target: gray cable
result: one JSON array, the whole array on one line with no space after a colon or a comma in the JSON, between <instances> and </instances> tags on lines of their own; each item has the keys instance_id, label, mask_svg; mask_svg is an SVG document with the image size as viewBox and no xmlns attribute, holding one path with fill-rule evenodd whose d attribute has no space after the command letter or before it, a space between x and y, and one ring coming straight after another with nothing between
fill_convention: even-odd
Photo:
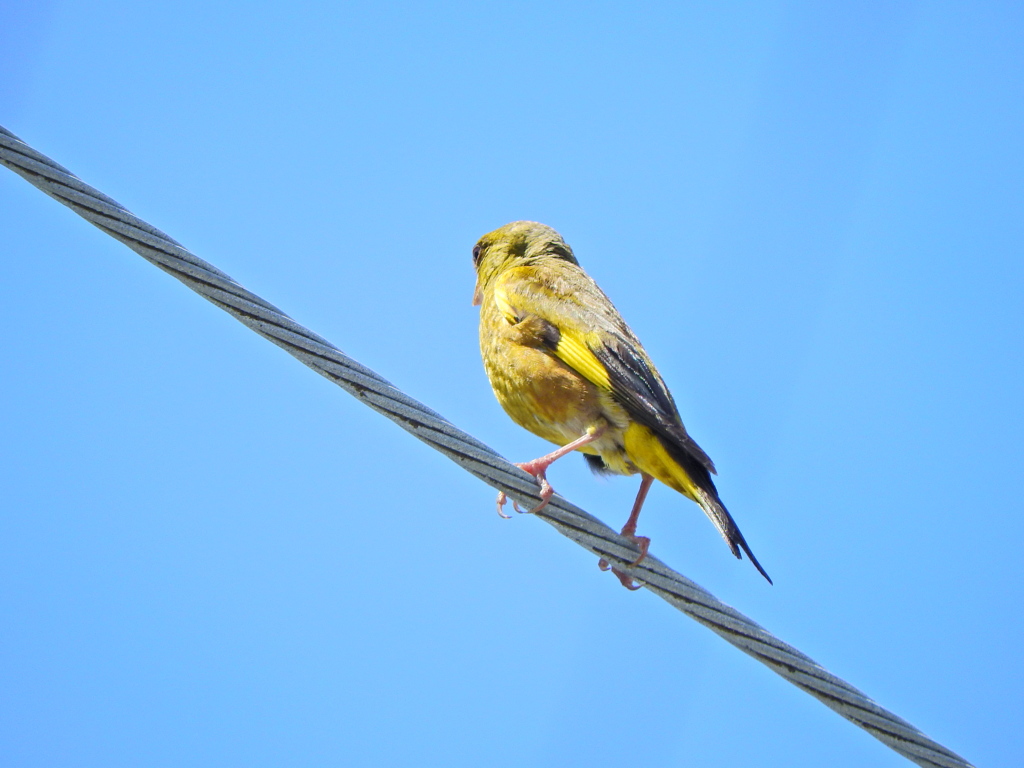
<instances>
[{"instance_id":1,"label":"gray cable","mask_svg":"<svg viewBox=\"0 0 1024 768\"><path fill-rule=\"evenodd\" d=\"M495 488L505 492L525 509L540 503L534 478L348 356L165 235L0 127L0 162L19 175L284 350ZM748 654L916 764L946 768L970 768L970 764L913 727L766 630L651 555L637 568L628 565L637 556L634 545L588 513L556 495L537 516L577 543L632 575L637 582Z\"/></svg>"}]
</instances>

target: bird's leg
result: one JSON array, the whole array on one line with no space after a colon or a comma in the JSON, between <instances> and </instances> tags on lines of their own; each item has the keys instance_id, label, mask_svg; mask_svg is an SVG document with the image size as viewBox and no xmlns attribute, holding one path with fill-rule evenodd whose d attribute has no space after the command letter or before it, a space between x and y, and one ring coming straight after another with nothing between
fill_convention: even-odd
<instances>
[{"instance_id":1,"label":"bird's leg","mask_svg":"<svg viewBox=\"0 0 1024 768\"><path fill-rule=\"evenodd\" d=\"M639 515L654 478L650 475L642 473L642 481L629 518L619 534L629 538L639 546L640 553L637 559L629 565L638 566L646 556L650 545L650 538L635 535Z\"/></svg>"},{"instance_id":2,"label":"bird's leg","mask_svg":"<svg viewBox=\"0 0 1024 768\"><path fill-rule=\"evenodd\" d=\"M516 463L518 467L537 478L540 485L540 504L529 511L534 514L546 506L554 492L553 488L546 478L546 470L558 459L600 438L606 430L606 426L589 428L586 434L548 454L528 462ZM502 517L509 517L502 512L506 499L505 492L500 492L497 500L498 512ZM517 511L522 511L512 502Z\"/></svg>"},{"instance_id":3,"label":"bird's leg","mask_svg":"<svg viewBox=\"0 0 1024 768\"><path fill-rule=\"evenodd\" d=\"M637 566L645 559L650 545L649 537L636 536L636 530L639 515L654 478L646 473L642 473L642 481L630 515L619 535L629 538L638 545L640 553L636 560L630 563L630 566ZM624 572L611 566L606 559L600 558L599 567L603 570L611 569L625 587L632 590L639 589L630 576Z\"/></svg>"}]
</instances>

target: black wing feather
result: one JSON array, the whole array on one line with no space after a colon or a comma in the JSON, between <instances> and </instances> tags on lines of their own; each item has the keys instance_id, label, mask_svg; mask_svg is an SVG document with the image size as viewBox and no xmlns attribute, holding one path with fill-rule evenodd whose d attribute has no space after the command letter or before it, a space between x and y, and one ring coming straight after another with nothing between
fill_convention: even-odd
<instances>
[{"instance_id":1,"label":"black wing feather","mask_svg":"<svg viewBox=\"0 0 1024 768\"><path fill-rule=\"evenodd\" d=\"M671 395L661 380L644 358L628 343L617 341L610 344L602 344L599 348L592 350L608 372L612 388L617 398L635 419L684 451L709 473L717 473L712 460L687 433Z\"/></svg>"}]
</instances>

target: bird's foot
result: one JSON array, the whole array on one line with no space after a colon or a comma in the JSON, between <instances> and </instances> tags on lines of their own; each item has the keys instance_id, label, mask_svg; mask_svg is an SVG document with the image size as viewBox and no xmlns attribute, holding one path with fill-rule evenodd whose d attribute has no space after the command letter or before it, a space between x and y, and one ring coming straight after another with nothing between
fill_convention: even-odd
<instances>
[{"instance_id":1,"label":"bird's foot","mask_svg":"<svg viewBox=\"0 0 1024 768\"><path fill-rule=\"evenodd\" d=\"M546 479L546 470L558 459L600 438L606 430L607 426L588 429L587 433L567 444L546 455L530 461L516 464L515 465L536 478L540 486L540 503L529 512L537 513L547 505L554 494L553 488ZM499 494L498 502L499 512L503 516L501 509L505 501L504 494ZM523 512L517 506L517 512Z\"/></svg>"},{"instance_id":2,"label":"bird's foot","mask_svg":"<svg viewBox=\"0 0 1024 768\"><path fill-rule=\"evenodd\" d=\"M504 519L511 519L511 515L506 514L503 509L507 501L507 496L502 490L497 497L496 504L497 514ZM518 510L517 504L513 501L513 506Z\"/></svg>"},{"instance_id":3,"label":"bird's foot","mask_svg":"<svg viewBox=\"0 0 1024 768\"><path fill-rule=\"evenodd\" d=\"M538 471L534 462L516 463L516 465L536 477L540 485L540 494L541 502L535 507L528 511L532 514L537 512L547 505L554 492L553 488L547 480L544 473L546 465ZM499 492L496 502L498 515L505 519L511 519L510 515L506 514L503 510L508 498L505 492ZM521 514L526 513L513 498L512 505L516 512Z\"/></svg>"},{"instance_id":4,"label":"bird's foot","mask_svg":"<svg viewBox=\"0 0 1024 768\"><path fill-rule=\"evenodd\" d=\"M632 576L617 568L611 566L605 558L599 559L599 568L603 571L611 570L613 574L618 578L623 587L627 588L631 591L635 591L640 589L641 585L635 583Z\"/></svg>"},{"instance_id":5,"label":"bird's foot","mask_svg":"<svg viewBox=\"0 0 1024 768\"><path fill-rule=\"evenodd\" d=\"M630 567L634 567L638 565L646 558L650 544L650 537L637 536L630 531L628 524L620 534L631 540L638 546L640 553L636 559L630 563ZM599 561L599 568L603 571L611 570L613 574L617 577L622 585L628 589L634 591L640 588L634 581L630 575L616 568L612 567L607 559L601 558Z\"/></svg>"},{"instance_id":6,"label":"bird's foot","mask_svg":"<svg viewBox=\"0 0 1024 768\"><path fill-rule=\"evenodd\" d=\"M516 466L539 479L543 478L547 468L553 463L549 455L526 462L516 463Z\"/></svg>"},{"instance_id":7,"label":"bird's foot","mask_svg":"<svg viewBox=\"0 0 1024 768\"><path fill-rule=\"evenodd\" d=\"M522 463L516 463L517 466L536 478L540 486L540 504L528 511L532 514L537 512L544 508L554 494L554 490L546 478L546 470L552 462L547 460L548 456ZM522 513L523 511L516 506L516 511Z\"/></svg>"},{"instance_id":8,"label":"bird's foot","mask_svg":"<svg viewBox=\"0 0 1024 768\"><path fill-rule=\"evenodd\" d=\"M628 574L616 568L611 568L612 573L618 578L623 587L631 591L636 591L640 589L641 585L634 582L633 578Z\"/></svg>"},{"instance_id":9,"label":"bird's foot","mask_svg":"<svg viewBox=\"0 0 1024 768\"><path fill-rule=\"evenodd\" d=\"M649 537L624 534L634 542L638 546L640 553L636 560L633 561L629 564L634 567L642 563L647 556L650 544L650 539Z\"/></svg>"}]
</instances>

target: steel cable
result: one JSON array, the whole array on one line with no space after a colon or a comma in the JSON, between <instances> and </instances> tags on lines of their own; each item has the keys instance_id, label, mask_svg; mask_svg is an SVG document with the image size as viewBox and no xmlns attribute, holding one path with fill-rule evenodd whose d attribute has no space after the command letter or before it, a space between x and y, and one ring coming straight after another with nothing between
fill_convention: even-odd
<instances>
[{"instance_id":1,"label":"steel cable","mask_svg":"<svg viewBox=\"0 0 1024 768\"><path fill-rule=\"evenodd\" d=\"M129 211L0 127L0 162L19 175L255 331L487 483L529 509L539 502L534 478L338 349ZM918 765L945 768L970 768L970 764L789 645L651 555L635 568L629 565L638 552L632 543L591 515L557 495L536 515L594 554L607 559L657 595Z\"/></svg>"}]
</instances>

